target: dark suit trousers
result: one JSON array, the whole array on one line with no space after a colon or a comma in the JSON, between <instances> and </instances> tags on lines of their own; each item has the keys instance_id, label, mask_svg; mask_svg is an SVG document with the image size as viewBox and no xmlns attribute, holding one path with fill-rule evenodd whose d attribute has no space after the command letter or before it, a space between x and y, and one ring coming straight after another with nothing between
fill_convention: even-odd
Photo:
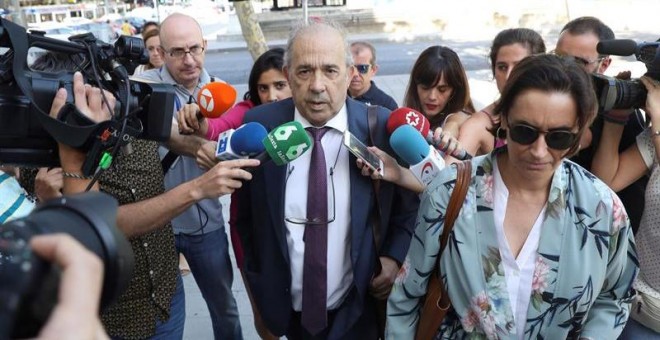
<instances>
[{"instance_id":1,"label":"dark suit trousers","mask_svg":"<svg viewBox=\"0 0 660 340\"><path fill-rule=\"evenodd\" d=\"M347 330L345 330L339 339L354 340L376 340L378 337L377 333L375 305L371 296L368 296L365 308L362 314L354 324ZM328 312L328 327L323 331L314 337L301 326L301 312L292 311L292 313L286 337L290 340L336 340L330 337L330 332L334 326L335 320L339 313L346 312L341 309L345 307L345 301L340 308ZM354 297L355 291L354 288L348 298Z\"/></svg>"}]
</instances>

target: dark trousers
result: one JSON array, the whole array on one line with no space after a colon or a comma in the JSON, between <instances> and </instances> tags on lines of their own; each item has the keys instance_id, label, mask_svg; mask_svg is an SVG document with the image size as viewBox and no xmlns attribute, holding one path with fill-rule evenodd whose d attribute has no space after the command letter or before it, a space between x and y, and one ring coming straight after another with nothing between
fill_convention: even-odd
<instances>
[{"instance_id":1,"label":"dark trousers","mask_svg":"<svg viewBox=\"0 0 660 340\"><path fill-rule=\"evenodd\" d=\"M288 334L287 335L288 340L316 340L327 339L329 331L330 330L335 318L337 309L332 311L328 311L328 326L321 332L315 336L309 333L301 324L301 312L292 311Z\"/></svg>"}]
</instances>

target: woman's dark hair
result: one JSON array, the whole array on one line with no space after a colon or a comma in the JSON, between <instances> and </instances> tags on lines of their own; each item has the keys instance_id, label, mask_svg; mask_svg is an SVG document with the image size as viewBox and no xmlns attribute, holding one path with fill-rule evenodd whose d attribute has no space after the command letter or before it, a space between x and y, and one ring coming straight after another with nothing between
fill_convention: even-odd
<instances>
[{"instance_id":1,"label":"woman's dark hair","mask_svg":"<svg viewBox=\"0 0 660 340\"><path fill-rule=\"evenodd\" d=\"M543 39L540 34L533 30L525 28L513 28L501 31L497 34L492 43L489 56L493 75L495 75L495 71L497 55L502 47L515 44L520 44L525 47L530 55L545 53L546 49Z\"/></svg>"},{"instance_id":2,"label":"woman's dark hair","mask_svg":"<svg viewBox=\"0 0 660 340\"><path fill-rule=\"evenodd\" d=\"M589 127L596 115L596 97L590 76L572 60L554 55L544 54L529 56L522 60L513 70L502 92L500 99L494 108L495 114L501 114L501 120L508 120L508 114L517 98L529 90L538 90L548 93L568 93L573 100L577 109L578 137L575 144L569 150L568 155L575 153L579 148L579 139Z\"/></svg>"},{"instance_id":3,"label":"woman's dark hair","mask_svg":"<svg viewBox=\"0 0 660 340\"><path fill-rule=\"evenodd\" d=\"M428 88L435 87L443 77L448 86L452 88L452 95L443 109L440 114L435 117L428 117L432 127L440 126L443 122L447 114L463 111L475 112L470 95L468 80L464 69L457 54L449 48L444 46L432 46L423 51L416 61L412 69L409 82L404 99L404 106L423 112L422 106L416 86L421 85Z\"/></svg>"},{"instance_id":4,"label":"woman's dark hair","mask_svg":"<svg viewBox=\"0 0 660 340\"><path fill-rule=\"evenodd\" d=\"M142 35L144 40L146 41L146 32L147 34L150 29L148 28L151 26L155 26L157 30L159 28L159 24L157 22L153 21L148 21L144 23L142 27Z\"/></svg>"},{"instance_id":5,"label":"woman's dark hair","mask_svg":"<svg viewBox=\"0 0 660 340\"><path fill-rule=\"evenodd\" d=\"M244 100L251 100L255 106L261 105L262 103L258 94L258 81L262 74L272 69L275 69L279 71L283 71L284 61L284 49L280 48L274 48L267 51L257 58L250 72L248 83L248 91L244 96Z\"/></svg>"}]
</instances>

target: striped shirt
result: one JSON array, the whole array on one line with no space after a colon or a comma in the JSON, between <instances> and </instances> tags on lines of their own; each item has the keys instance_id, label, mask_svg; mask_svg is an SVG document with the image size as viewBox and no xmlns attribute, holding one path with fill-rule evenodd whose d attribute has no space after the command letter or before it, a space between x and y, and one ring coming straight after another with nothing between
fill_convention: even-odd
<instances>
[{"instance_id":1,"label":"striped shirt","mask_svg":"<svg viewBox=\"0 0 660 340\"><path fill-rule=\"evenodd\" d=\"M0 224L7 222L13 219L19 218L28 215L33 209L35 205L34 202L27 198L25 192L16 179L8 174L0 171Z\"/></svg>"}]
</instances>

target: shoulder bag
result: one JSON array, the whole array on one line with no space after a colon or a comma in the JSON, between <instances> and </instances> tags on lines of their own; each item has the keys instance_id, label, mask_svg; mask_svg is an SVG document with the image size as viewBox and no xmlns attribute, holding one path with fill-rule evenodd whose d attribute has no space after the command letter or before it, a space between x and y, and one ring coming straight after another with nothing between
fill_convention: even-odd
<instances>
[{"instance_id":1,"label":"shoulder bag","mask_svg":"<svg viewBox=\"0 0 660 340\"><path fill-rule=\"evenodd\" d=\"M471 179L471 161L457 162L457 177L454 189L451 195L445 214L445 219L443 231L439 239L440 247L435 266L430 278L427 288L427 292L424 298L424 304L421 310L415 340L429 340L434 338L444 318L451 307L451 303L440 278L440 260L442 253L446 246L447 242L455 221L461 209L467 193Z\"/></svg>"}]
</instances>

